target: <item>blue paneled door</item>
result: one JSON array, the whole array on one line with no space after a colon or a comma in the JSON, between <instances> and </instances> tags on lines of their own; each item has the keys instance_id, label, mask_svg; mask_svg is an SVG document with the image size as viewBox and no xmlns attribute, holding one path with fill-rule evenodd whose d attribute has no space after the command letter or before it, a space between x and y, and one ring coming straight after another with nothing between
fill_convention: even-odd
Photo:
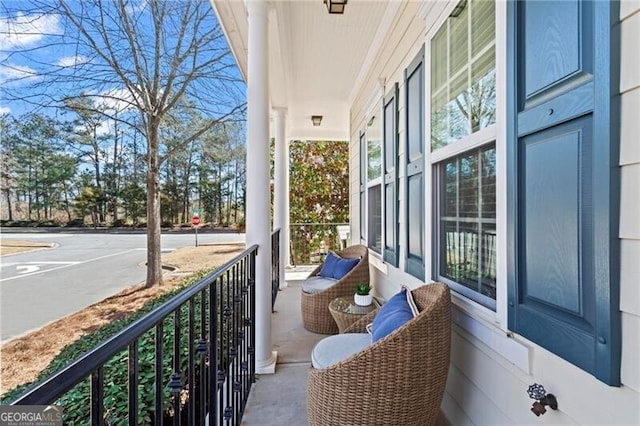
<instances>
[{"instance_id":1,"label":"blue paneled door","mask_svg":"<svg viewBox=\"0 0 640 426\"><path fill-rule=\"evenodd\" d=\"M619 385L620 331L618 305L618 259L617 228L619 191L617 168L617 138L615 132L615 99L612 95L612 65L617 61L610 28L615 7L607 1L533 1L510 2L509 11L508 153L509 257L509 328L612 385Z\"/></svg>"}]
</instances>

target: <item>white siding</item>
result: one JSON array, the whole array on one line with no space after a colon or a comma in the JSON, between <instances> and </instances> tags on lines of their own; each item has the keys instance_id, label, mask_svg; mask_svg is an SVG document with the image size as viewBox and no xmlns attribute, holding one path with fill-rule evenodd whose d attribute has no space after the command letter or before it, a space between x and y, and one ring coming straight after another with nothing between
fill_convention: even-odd
<instances>
[{"instance_id":1,"label":"white siding","mask_svg":"<svg viewBox=\"0 0 640 426\"><path fill-rule=\"evenodd\" d=\"M636 163L640 163L640 144L638 141L638 135L640 135L640 103L640 90L636 89L622 94L621 99L621 144L620 149L621 165L628 165Z\"/></svg>"},{"instance_id":2,"label":"white siding","mask_svg":"<svg viewBox=\"0 0 640 426\"><path fill-rule=\"evenodd\" d=\"M640 363L638 360L638 354L640 354L640 316L622 312L622 334L623 344L621 374L623 383L630 388L640 393Z\"/></svg>"},{"instance_id":3,"label":"white siding","mask_svg":"<svg viewBox=\"0 0 640 426\"><path fill-rule=\"evenodd\" d=\"M636 316L640 316L640 261L640 240L627 239L623 239L621 245L621 263L623 267L621 271L621 286L620 307L622 311Z\"/></svg>"},{"instance_id":4,"label":"white siding","mask_svg":"<svg viewBox=\"0 0 640 426\"><path fill-rule=\"evenodd\" d=\"M638 52L640 52L640 11L636 9L636 12L622 21L621 30L621 63L620 88L622 93L640 86L640 61L638 61ZM638 2L635 2L637 8Z\"/></svg>"},{"instance_id":5,"label":"white siding","mask_svg":"<svg viewBox=\"0 0 640 426\"><path fill-rule=\"evenodd\" d=\"M626 165L621 168L621 201L620 224L620 237L624 239L632 239L636 240L640 239L640 161L639 163Z\"/></svg>"},{"instance_id":6,"label":"white siding","mask_svg":"<svg viewBox=\"0 0 640 426\"><path fill-rule=\"evenodd\" d=\"M620 274L621 296L620 306L622 313L622 357L621 376L623 384L640 393L640 363L638 359L640 352L640 261L640 187L640 144L638 138L640 133L640 62L637 55L640 50L640 1L622 1L621 6L621 68L620 81L621 103L621 139L620 144L621 190L620 232L621 244L621 266ZM640 425L640 413L635 419ZM636 401L636 407L640 407L640 401Z\"/></svg>"},{"instance_id":7,"label":"white siding","mask_svg":"<svg viewBox=\"0 0 640 426\"><path fill-rule=\"evenodd\" d=\"M497 345L483 340L462 324L453 326L451 367L442 409L452 425L489 424L640 424L640 275L640 144L640 60L640 1L621 1L621 73L620 77L621 101L621 156L620 161L622 176L621 201L621 299L623 344L621 372L623 387L609 387L592 376L523 338L509 335L513 342L529 349L529 368L515 366L505 352L508 345ZM372 98L379 89L379 79L384 79L386 94L395 82L400 83L399 107L400 111L400 165L404 160L404 120L403 72L423 45L423 37L446 8L446 2L434 2L419 6L416 1L400 6L394 22L355 98L351 108L352 152L358 154L358 131L362 128ZM389 267L386 274L375 268L371 270L376 293L388 299L402 283L415 286L423 283L404 273L405 237L403 226L403 185L398 190L401 198L400 212L400 268ZM532 402L526 392L528 385L539 382L558 398L559 411L550 411L538 419L530 410ZM466 310L461 311L506 338L504 319L483 315L482 311ZM352 218L358 218L358 199L357 170L352 169L355 176L352 180ZM352 158L352 167L358 166L358 161ZM397 171L404 176L403 166ZM425 167L425 173L430 173L430 167ZM430 82L424 81L428 91ZM427 199L427 209L432 207Z\"/></svg>"},{"instance_id":8,"label":"white siding","mask_svg":"<svg viewBox=\"0 0 640 426\"><path fill-rule=\"evenodd\" d=\"M358 152L359 131L364 127L371 109L381 112L382 96L388 94L396 82L399 84L398 106L399 110L399 166L397 172L400 177L404 177L404 158L405 132L404 111L405 107L404 86L404 70L421 49L425 30L424 21L418 15L418 2L408 2L399 6L393 23L390 27L390 34L379 47L379 51L375 53L376 60L373 62L371 71L364 80L363 85L354 100L351 110L351 140L352 152ZM387 299L399 290L401 283L413 287L422 284L419 280L402 272L404 268L404 249L406 234L404 227L405 219L402 209L405 186L401 179L398 191L401 207L399 218L399 233L397 237L400 245L399 268L381 268L371 267L371 279L375 295ZM359 210L359 196L352 194L352 210L356 215ZM352 191L358 191L358 170L351 169L355 179L352 183ZM378 254L370 252L370 256L381 258Z\"/></svg>"}]
</instances>

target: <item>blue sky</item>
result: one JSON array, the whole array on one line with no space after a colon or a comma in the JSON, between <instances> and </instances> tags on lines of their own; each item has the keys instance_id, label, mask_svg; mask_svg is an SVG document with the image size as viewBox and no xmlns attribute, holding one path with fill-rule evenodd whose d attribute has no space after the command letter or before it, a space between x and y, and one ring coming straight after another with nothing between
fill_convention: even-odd
<instances>
[{"instance_id":1,"label":"blue sky","mask_svg":"<svg viewBox=\"0 0 640 426\"><path fill-rule=\"evenodd\" d=\"M43 15L27 11L16 10L8 11L9 8L19 9L21 2L15 1L4 2L4 6L0 13L0 85L7 86L12 89L21 89L26 90L30 84L42 79L32 60L37 56L38 60L63 66L73 65L77 58L72 52L66 52L59 46L50 45L51 41L63 34L59 16L51 14ZM20 102L9 102L5 99L0 99L0 113L10 113L18 115L29 111L33 108ZM29 51L28 55L18 54L22 51Z\"/></svg>"},{"instance_id":2,"label":"blue sky","mask_svg":"<svg viewBox=\"0 0 640 426\"><path fill-rule=\"evenodd\" d=\"M62 37L72 27L65 23L61 17L54 13L45 13L32 7L27 0L3 0L0 9L0 84L4 89L20 94L31 95L41 93L34 86L48 81L43 76L49 69L73 75L77 66L89 63L93 65L101 62L100 57L82 51L82 44L74 46ZM42 92L55 92L57 96L70 93L75 94L84 91L95 95L110 94L127 99L126 92L121 83L105 81L82 87L76 82L72 83L68 82L42 88ZM33 110L34 106L19 101L7 99L6 93L0 93L0 113L8 113L17 116ZM133 14L144 13L148 0L129 0L128 11ZM97 14L91 3L71 0L72 7L83 7L91 17ZM220 90L210 90L212 98L210 102L226 103L224 97L219 95ZM234 65L228 69L233 77L241 78L233 60L231 57L224 60ZM231 96L244 97L244 86L238 85L237 95L234 90L230 90ZM112 100L105 100L109 107L123 109L122 104ZM55 114L55 109L45 109L39 111ZM215 25L215 14L211 12L211 23ZM123 49L118 54L131 55ZM104 2L110 6L114 4ZM168 22L164 25L172 25Z\"/></svg>"}]
</instances>

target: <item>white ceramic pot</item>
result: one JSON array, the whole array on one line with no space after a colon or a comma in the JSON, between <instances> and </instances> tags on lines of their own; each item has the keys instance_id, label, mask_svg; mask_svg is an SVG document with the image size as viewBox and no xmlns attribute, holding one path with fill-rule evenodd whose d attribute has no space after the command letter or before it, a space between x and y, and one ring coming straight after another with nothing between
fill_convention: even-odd
<instances>
[{"instance_id":1,"label":"white ceramic pot","mask_svg":"<svg viewBox=\"0 0 640 426\"><path fill-rule=\"evenodd\" d=\"M355 295L354 293L354 301L356 305L363 306L368 306L372 304L373 298L371 294L365 295L360 295L356 293Z\"/></svg>"}]
</instances>

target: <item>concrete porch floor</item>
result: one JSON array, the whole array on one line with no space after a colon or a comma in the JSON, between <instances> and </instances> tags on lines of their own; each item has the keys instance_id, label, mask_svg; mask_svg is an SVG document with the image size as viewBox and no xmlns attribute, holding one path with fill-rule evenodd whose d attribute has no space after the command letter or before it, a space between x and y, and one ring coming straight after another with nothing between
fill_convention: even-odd
<instances>
[{"instance_id":1,"label":"concrete porch floor","mask_svg":"<svg viewBox=\"0 0 640 426\"><path fill-rule=\"evenodd\" d=\"M272 318L272 343L278 354L276 373L271 375L258 375L250 393L241 425L249 426L308 426L306 399L307 375L311 364L310 359L311 351L317 342L327 336L310 332L303 328L300 305L301 284L315 266L299 266L285 271L285 280L288 286L280 291L277 297ZM441 412L436 426L451 426Z\"/></svg>"},{"instance_id":2,"label":"concrete porch floor","mask_svg":"<svg viewBox=\"0 0 640 426\"><path fill-rule=\"evenodd\" d=\"M315 266L300 266L285 270L285 280L288 286L280 291L277 297L272 316L272 342L278 354L276 373L272 375L258 375L251 390L241 425L254 426L279 426L283 425L300 426L307 425L306 397L307 375L310 365L310 353L315 344L326 335L312 333L303 328L300 306L301 283L309 274Z\"/></svg>"}]
</instances>

